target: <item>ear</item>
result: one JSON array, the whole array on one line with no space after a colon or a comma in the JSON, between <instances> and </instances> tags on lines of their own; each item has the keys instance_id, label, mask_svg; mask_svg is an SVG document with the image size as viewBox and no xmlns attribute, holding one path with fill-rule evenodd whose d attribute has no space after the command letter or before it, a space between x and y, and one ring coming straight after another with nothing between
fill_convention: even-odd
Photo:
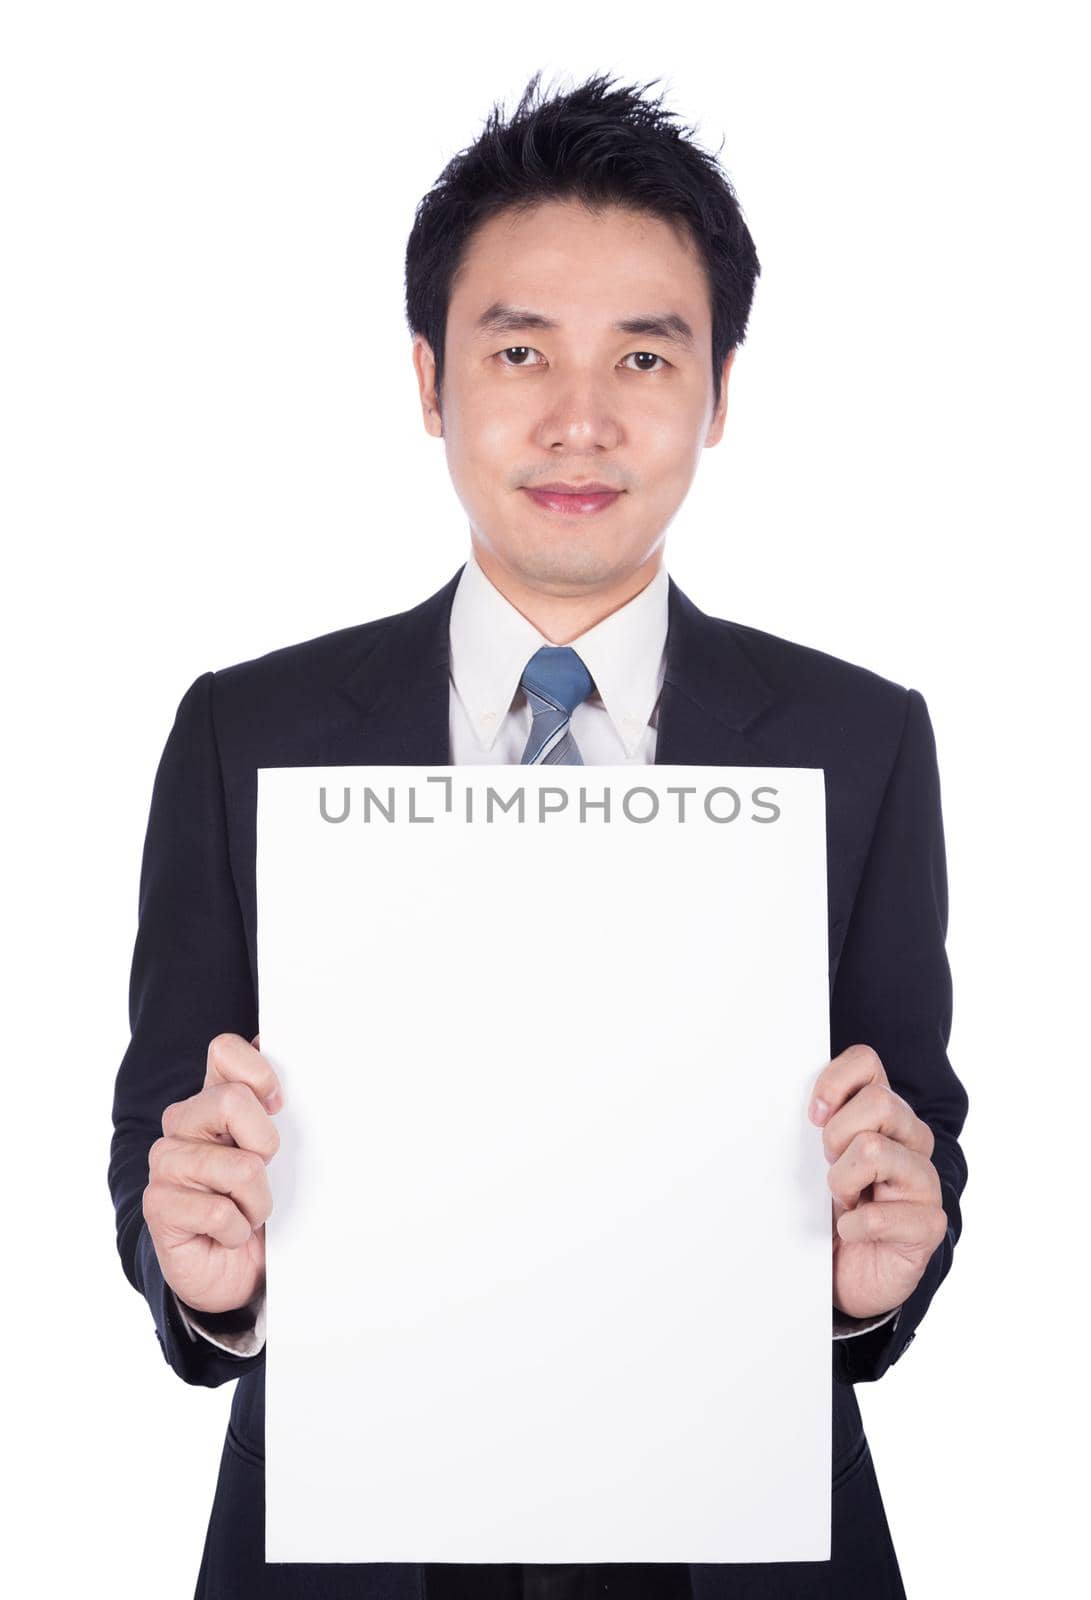
<instances>
[{"instance_id":1,"label":"ear","mask_svg":"<svg viewBox=\"0 0 1091 1600\"><path fill-rule=\"evenodd\" d=\"M442 421L435 386L435 374L436 366L433 350L428 340L422 334L416 334L413 340L412 358L417 378L425 428L433 437L442 437Z\"/></svg>"},{"instance_id":2,"label":"ear","mask_svg":"<svg viewBox=\"0 0 1091 1600\"><path fill-rule=\"evenodd\" d=\"M705 443L706 447L717 444L721 439L724 429L727 411L729 379L737 351L736 346L728 354L724 362L721 376L720 399L710 424Z\"/></svg>"}]
</instances>

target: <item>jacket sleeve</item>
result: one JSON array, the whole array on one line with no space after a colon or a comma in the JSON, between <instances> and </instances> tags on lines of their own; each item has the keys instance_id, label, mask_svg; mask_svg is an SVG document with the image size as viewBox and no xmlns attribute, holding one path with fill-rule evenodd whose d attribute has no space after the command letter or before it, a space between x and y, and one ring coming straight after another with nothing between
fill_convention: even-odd
<instances>
[{"instance_id":1,"label":"jacket sleeve","mask_svg":"<svg viewBox=\"0 0 1091 1600\"><path fill-rule=\"evenodd\" d=\"M960 1198L967 1180L967 1165L959 1140L969 1105L967 1095L946 1054L952 1019L952 981L945 948L948 914L946 863L939 778L934 737L924 697L911 687L907 692L904 725L847 929L831 998L831 1048L834 1056L856 1042L871 1045L879 1054L891 1086L931 1128L936 1144L931 1158L938 1172L948 1225L946 1233L929 1260L921 1281L890 1321L857 1337L835 1342L835 1378L846 1384L875 1381L905 1352L950 1266L961 1229Z\"/></svg>"},{"instance_id":2,"label":"jacket sleeve","mask_svg":"<svg viewBox=\"0 0 1091 1600\"><path fill-rule=\"evenodd\" d=\"M175 1295L165 1281L143 1214L143 1194L149 1179L149 1149L162 1132L162 1115L167 1105L197 1093L203 1087L209 1042L220 1032L235 1032L250 1040L257 1033L257 1008L241 911L229 861L223 784L213 716L214 672L197 677L180 702L154 778L140 877L137 928L129 986L130 1041L116 1075L108 1182L115 1210L117 1246L128 1281L147 1299L165 1360L186 1383L213 1388L244 1374L265 1360L265 1349L244 1359L192 1334L183 1321Z\"/></svg>"}]
</instances>

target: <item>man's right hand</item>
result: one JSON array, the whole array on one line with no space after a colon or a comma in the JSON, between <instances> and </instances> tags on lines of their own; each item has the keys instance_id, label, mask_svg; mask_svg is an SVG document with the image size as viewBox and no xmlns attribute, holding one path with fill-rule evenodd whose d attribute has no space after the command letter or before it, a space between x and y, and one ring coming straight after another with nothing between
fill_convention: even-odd
<instances>
[{"instance_id":1,"label":"man's right hand","mask_svg":"<svg viewBox=\"0 0 1091 1600\"><path fill-rule=\"evenodd\" d=\"M271 1116L282 1108L283 1096L276 1073L259 1052L260 1034L249 1044L241 1035L224 1033L209 1044L205 1083L199 1094L167 1106L162 1117L163 1134L149 1151L149 1181L143 1195L143 1213L166 1282L193 1311L215 1313L244 1307L265 1289L265 1222L273 1207L266 1166L281 1144Z\"/></svg>"}]
</instances>

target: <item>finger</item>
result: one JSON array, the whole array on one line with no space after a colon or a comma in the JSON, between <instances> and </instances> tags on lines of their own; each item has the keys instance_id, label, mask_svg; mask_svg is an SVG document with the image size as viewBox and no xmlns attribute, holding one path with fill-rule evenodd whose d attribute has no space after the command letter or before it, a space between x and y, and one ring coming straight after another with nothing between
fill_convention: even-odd
<instances>
[{"instance_id":1,"label":"finger","mask_svg":"<svg viewBox=\"0 0 1091 1600\"><path fill-rule=\"evenodd\" d=\"M865 1203L842 1214L837 1223L838 1234L846 1242L870 1241L935 1250L946 1235L948 1224L946 1213L941 1206L911 1202L883 1200Z\"/></svg>"},{"instance_id":2,"label":"finger","mask_svg":"<svg viewBox=\"0 0 1091 1600\"><path fill-rule=\"evenodd\" d=\"M265 1098L263 1102L270 1113L275 1113L283 1107L283 1094L278 1081L278 1087ZM251 1041L252 1047L260 1052L260 1031Z\"/></svg>"},{"instance_id":3,"label":"finger","mask_svg":"<svg viewBox=\"0 0 1091 1600\"><path fill-rule=\"evenodd\" d=\"M854 1208L865 1188L876 1184L875 1200L895 1199L920 1203L939 1203L941 1196L938 1174L931 1162L918 1153L872 1130L856 1134L846 1150L830 1167L827 1176L829 1186L835 1198L848 1208Z\"/></svg>"},{"instance_id":4,"label":"finger","mask_svg":"<svg viewBox=\"0 0 1091 1600\"><path fill-rule=\"evenodd\" d=\"M272 1210L272 1198L266 1163L257 1152L202 1140L173 1137L158 1140L149 1154L149 1174L151 1181L227 1195L234 1201L253 1228L266 1221Z\"/></svg>"},{"instance_id":5,"label":"finger","mask_svg":"<svg viewBox=\"0 0 1091 1600\"><path fill-rule=\"evenodd\" d=\"M855 1044L848 1047L826 1065L815 1082L809 1109L812 1120L820 1126L857 1091L871 1083L887 1084L888 1080L881 1060L873 1048L864 1044Z\"/></svg>"},{"instance_id":6,"label":"finger","mask_svg":"<svg viewBox=\"0 0 1091 1600\"><path fill-rule=\"evenodd\" d=\"M229 1196L155 1182L148 1185L144 1192L143 1209L150 1231L161 1238L166 1246L182 1242L196 1235L205 1235L230 1248L238 1248L246 1244L254 1231L249 1222Z\"/></svg>"},{"instance_id":7,"label":"finger","mask_svg":"<svg viewBox=\"0 0 1091 1600\"><path fill-rule=\"evenodd\" d=\"M839 1110L830 1115L822 1130L823 1147L828 1161L834 1161L842 1154L856 1134L871 1129L930 1158L935 1144L933 1132L914 1112L911 1106L887 1084L872 1082L855 1092Z\"/></svg>"},{"instance_id":8,"label":"finger","mask_svg":"<svg viewBox=\"0 0 1091 1600\"><path fill-rule=\"evenodd\" d=\"M271 1159L279 1147L280 1137L270 1115L247 1084L238 1080L211 1084L194 1096L167 1106L162 1115L163 1136L233 1143L242 1149L256 1152L266 1160Z\"/></svg>"},{"instance_id":9,"label":"finger","mask_svg":"<svg viewBox=\"0 0 1091 1600\"><path fill-rule=\"evenodd\" d=\"M238 1034L224 1033L213 1038L209 1045L207 1054L205 1087L218 1082L236 1081L248 1084L258 1099L273 1113L283 1105L283 1091L278 1077L270 1063L254 1046Z\"/></svg>"}]
</instances>

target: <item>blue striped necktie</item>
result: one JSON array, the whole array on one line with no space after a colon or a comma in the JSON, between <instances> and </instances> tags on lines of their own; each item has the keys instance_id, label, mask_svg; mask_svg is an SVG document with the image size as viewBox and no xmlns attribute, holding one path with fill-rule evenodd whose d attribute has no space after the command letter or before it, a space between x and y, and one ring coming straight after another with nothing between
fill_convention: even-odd
<instances>
[{"instance_id":1,"label":"blue striped necktie","mask_svg":"<svg viewBox=\"0 0 1091 1600\"><path fill-rule=\"evenodd\" d=\"M578 653L571 647L542 646L530 659L519 681L532 708L532 727L520 764L585 764L569 728L572 711L593 691L594 682Z\"/></svg>"}]
</instances>

